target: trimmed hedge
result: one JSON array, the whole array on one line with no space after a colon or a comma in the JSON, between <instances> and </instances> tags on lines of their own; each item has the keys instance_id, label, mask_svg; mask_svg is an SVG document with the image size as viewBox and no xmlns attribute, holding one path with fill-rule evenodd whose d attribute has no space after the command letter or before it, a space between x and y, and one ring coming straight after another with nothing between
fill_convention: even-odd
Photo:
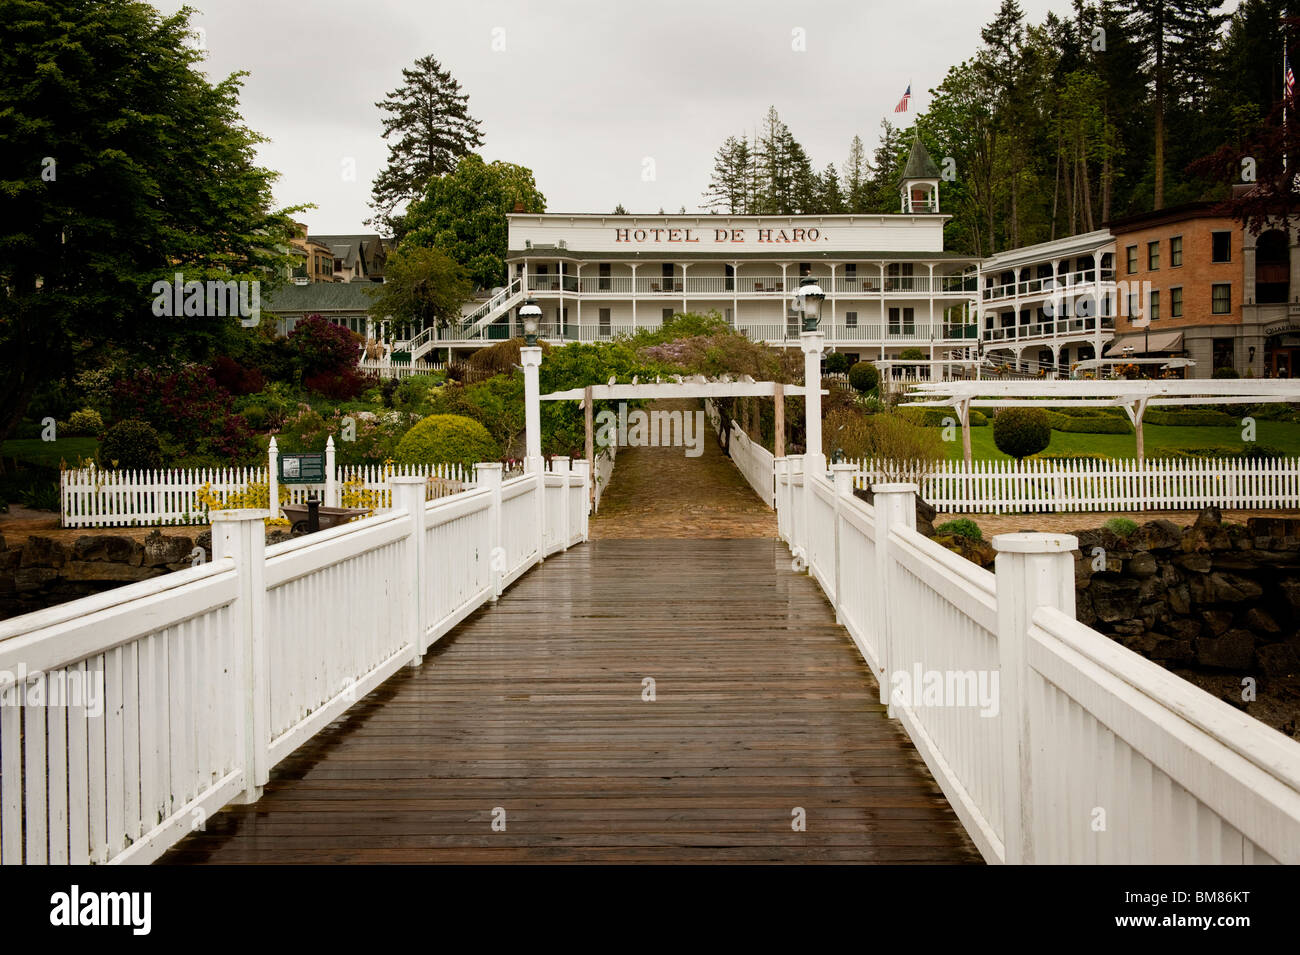
<instances>
[{"instance_id":1,"label":"trimmed hedge","mask_svg":"<svg viewBox=\"0 0 1300 955\"><path fill-rule=\"evenodd\" d=\"M993 436L996 447L1004 453L1018 460L1038 453L1046 449L1051 440L1051 421L1046 410L1039 408L1002 408L995 416L993 422Z\"/></svg>"},{"instance_id":2,"label":"trimmed hedge","mask_svg":"<svg viewBox=\"0 0 1300 955\"><path fill-rule=\"evenodd\" d=\"M1120 418L1110 415L1068 415L1052 409L1044 411L1053 430L1071 433L1114 434L1132 434L1133 428L1125 418Z\"/></svg>"},{"instance_id":3,"label":"trimmed hedge","mask_svg":"<svg viewBox=\"0 0 1300 955\"><path fill-rule=\"evenodd\" d=\"M876 391L880 381L880 374L873 362L861 361L854 364L848 371L849 384L854 390L860 393L867 393Z\"/></svg>"},{"instance_id":4,"label":"trimmed hedge","mask_svg":"<svg viewBox=\"0 0 1300 955\"><path fill-rule=\"evenodd\" d=\"M1221 411L1212 410L1165 408L1148 408L1144 416L1144 423L1163 426L1206 427L1237 427L1241 420Z\"/></svg>"},{"instance_id":5,"label":"trimmed hedge","mask_svg":"<svg viewBox=\"0 0 1300 955\"><path fill-rule=\"evenodd\" d=\"M906 420L913 424L924 427L944 427L944 419L951 419L954 425L958 424L955 410L950 408L904 408L900 410ZM971 427L983 427L988 425L988 416L976 409L971 409L969 413L969 422Z\"/></svg>"},{"instance_id":6,"label":"trimmed hedge","mask_svg":"<svg viewBox=\"0 0 1300 955\"><path fill-rule=\"evenodd\" d=\"M474 463L499 460L500 452L496 443L482 424L473 419L458 415L443 414L424 417L402 437L398 444L394 455L397 462L404 464L432 464L457 463L470 468Z\"/></svg>"},{"instance_id":7,"label":"trimmed hedge","mask_svg":"<svg viewBox=\"0 0 1300 955\"><path fill-rule=\"evenodd\" d=\"M108 429L99 447L99 461L101 467L128 470L156 469L162 466L161 441L158 432L146 422L136 419L123 419Z\"/></svg>"}]
</instances>

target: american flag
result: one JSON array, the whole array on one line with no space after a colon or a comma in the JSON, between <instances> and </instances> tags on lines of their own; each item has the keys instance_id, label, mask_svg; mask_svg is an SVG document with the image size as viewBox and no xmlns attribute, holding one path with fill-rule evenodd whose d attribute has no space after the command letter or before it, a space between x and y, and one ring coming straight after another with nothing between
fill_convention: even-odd
<instances>
[{"instance_id":1,"label":"american flag","mask_svg":"<svg viewBox=\"0 0 1300 955\"><path fill-rule=\"evenodd\" d=\"M1290 64L1289 57L1285 61L1284 75L1286 90L1286 98L1291 100L1294 96L1295 80L1295 76Z\"/></svg>"},{"instance_id":2,"label":"american flag","mask_svg":"<svg viewBox=\"0 0 1300 955\"><path fill-rule=\"evenodd\" d=\"M896 113L901 112L906 112L911 95L910 86L910 82L905 93L893 111Z\"/></svg>"}]
</instances>

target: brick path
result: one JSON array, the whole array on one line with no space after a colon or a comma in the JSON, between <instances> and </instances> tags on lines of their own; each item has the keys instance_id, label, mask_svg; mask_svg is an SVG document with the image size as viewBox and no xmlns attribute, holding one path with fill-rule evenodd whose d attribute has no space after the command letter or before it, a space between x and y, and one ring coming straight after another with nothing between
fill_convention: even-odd
<instances>
[{"instance_id":1,"label":"brick path","mask_svg":"<svg viewBox=\"0 0 1300 955\"><path fill-rule=\"evenodd\" d=\"M590 536L594 539L628 539L773 538L777 536L775 512L766 507L718 445L716 435L704 419L703 452L699 457L687 457L683 447L635 447L620 448L609 487L602 496L599 513L590 521ZM653 410L681 410L690 414L702 409L699 402L688 400L654 402Z\"/></svg>"}]
</instances>

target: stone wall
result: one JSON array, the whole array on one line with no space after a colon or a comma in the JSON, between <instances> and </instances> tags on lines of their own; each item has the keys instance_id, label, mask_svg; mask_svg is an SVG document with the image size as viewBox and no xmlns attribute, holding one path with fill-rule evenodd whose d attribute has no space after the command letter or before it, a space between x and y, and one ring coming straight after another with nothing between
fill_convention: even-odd
<instances>
[{"instance_id":1,"label":"stone wall","mask_svg":"<svg viewBox=\"0 0 1300 955\"><path fill-rule=\"evenodd\" d=\"M192 566L192 556L197 541L187 536L166 536L155 532L142 541L115 535L86 535L68 544L50 537L32 536L11 546L0 535L0 619L5 619ZM203 560L211 559L205 541L200 541L204 548Z\"/></svg>"},{"instance_id":2,"label":"stone wall","mask_svg":"<svg viewBox=\"0 0 1300 955\"><path fill-rule=\"evenodd\" d=\"M1080 548L1076 555L1077 619L1150 659L1170 667L1195 667L1279 677L1300 674L1300 518L1250 518L1245 525L1224 523L1217 508L1203 510L1193 527L1185 529L1167 520L1150 521L1123 538L1105 529L1077 532Z\"/></svg>"}]
</instances>

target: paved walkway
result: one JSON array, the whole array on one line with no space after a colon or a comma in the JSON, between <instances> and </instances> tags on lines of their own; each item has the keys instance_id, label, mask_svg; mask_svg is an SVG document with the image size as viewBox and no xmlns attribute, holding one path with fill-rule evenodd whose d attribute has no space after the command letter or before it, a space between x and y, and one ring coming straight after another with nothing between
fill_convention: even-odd
<instances>
[{"instance_id":1,"label":"paved walkway","mask_svg":"<svg viewBox=\"0 0 1300 955\"><path fill-rule=\"evenodd\" d=\"M704 428L701 456L688 458L683 447L628 447L619 450L609 487L602 496L600 510L590 521L591 539L642 539L777 538L776 514L761 501L731 461L723 453L698 401L668 400L652 403L653 410L681 410L688 414L699 412Z\"/></svg>"},{"instance_id":2,"label":"paved walkway","mask_svg":"<svg viewBox=\"0 0 1300 955\"><path fill-rule=\"evenodd\" d=\"M399 673L278 766L257 805L229 807L163 857L170 863L629 863L785 862L980 863L980 857L899 724L885 717L875 681L811 578L791 572L788 553L777 540L601 540L555 555L439 643L420 667Z\"/></svg>"}]
</instances>

